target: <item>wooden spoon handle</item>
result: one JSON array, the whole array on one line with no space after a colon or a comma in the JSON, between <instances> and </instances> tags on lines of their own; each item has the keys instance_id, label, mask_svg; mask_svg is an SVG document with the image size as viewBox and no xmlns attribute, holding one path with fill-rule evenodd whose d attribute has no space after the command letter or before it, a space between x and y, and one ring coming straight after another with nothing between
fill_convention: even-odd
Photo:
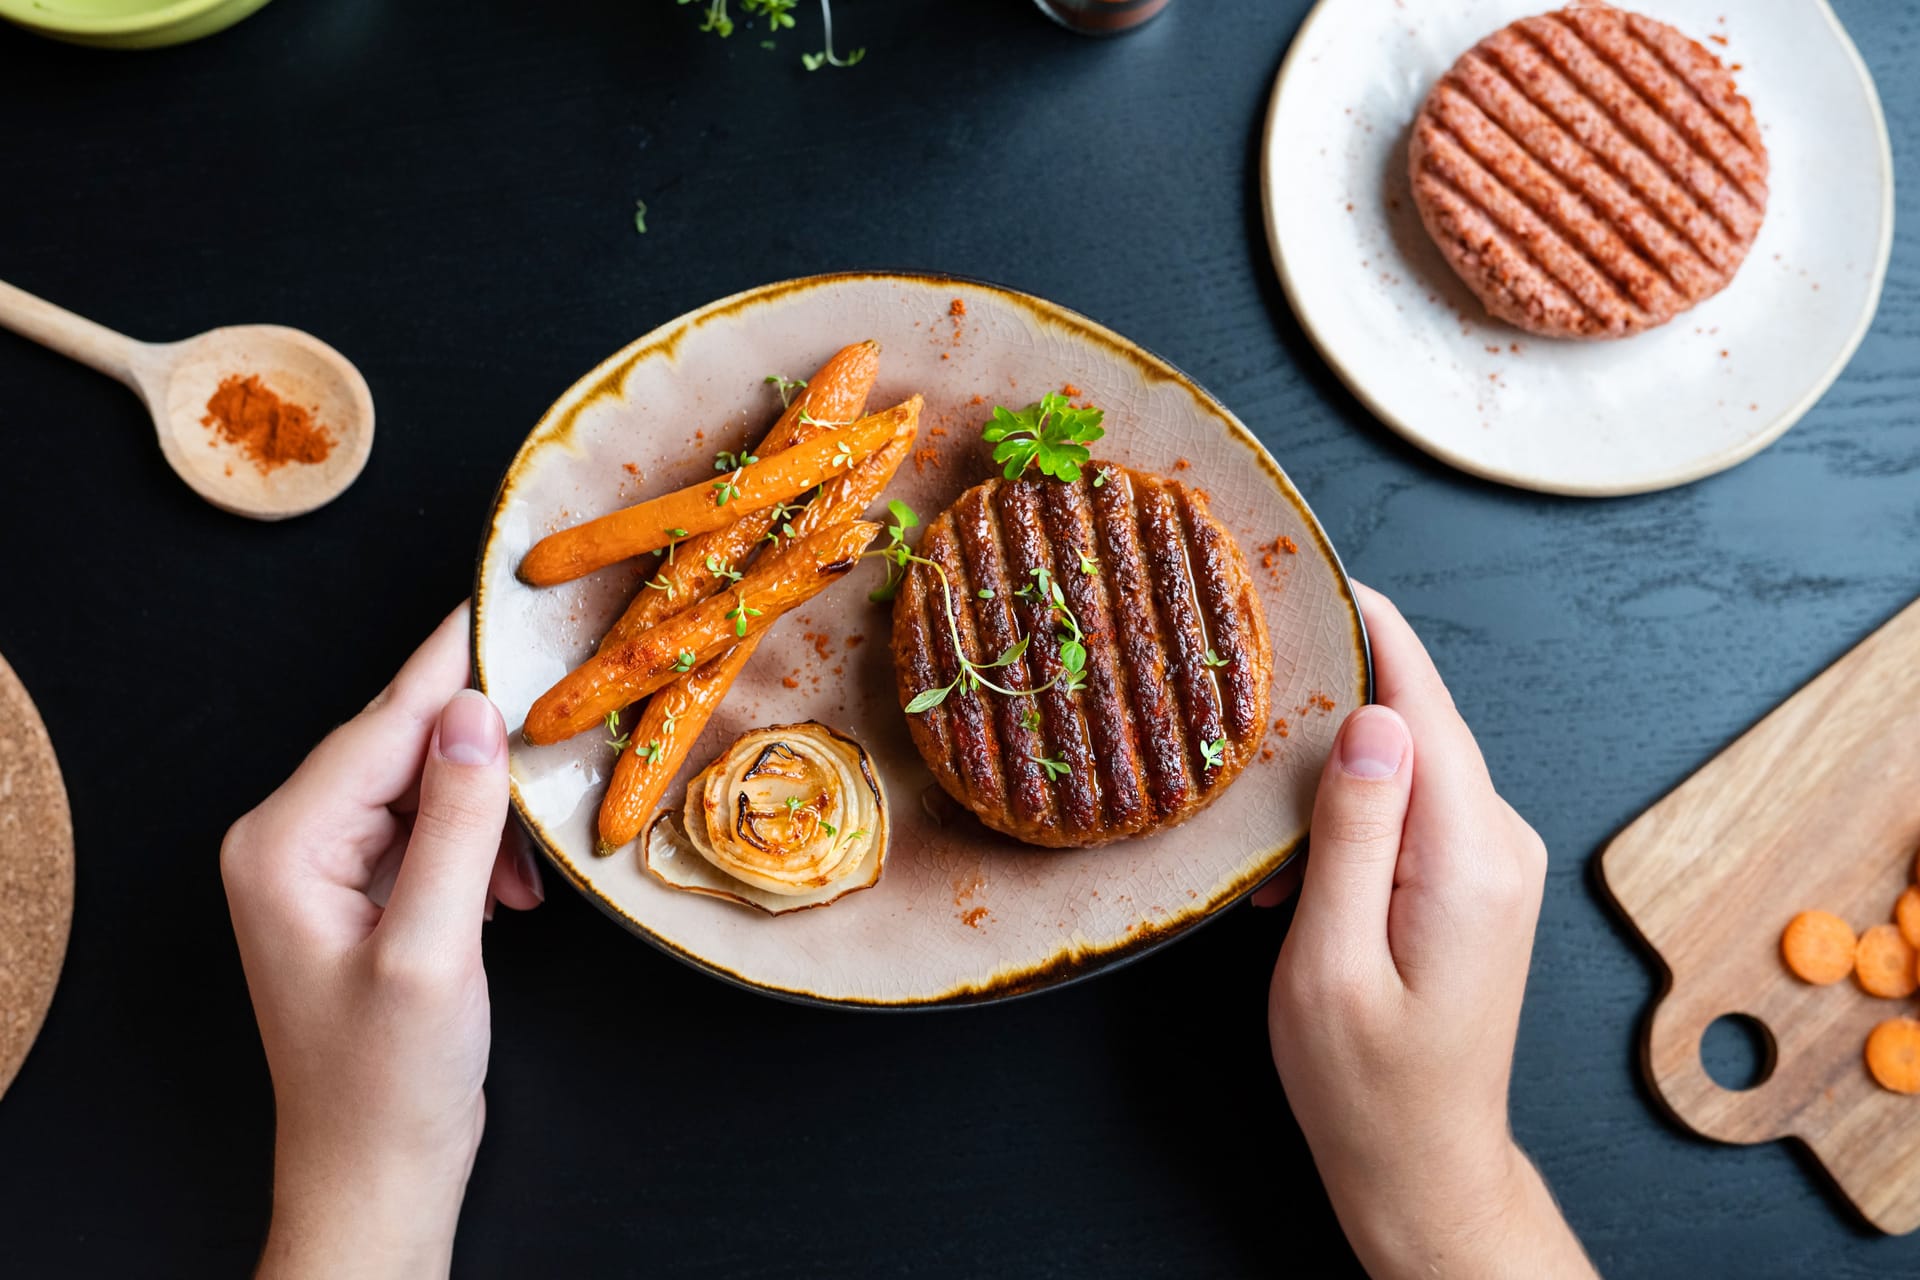
<instances>
[{"instance_id":1,"label":"wooden spoon handle","mask_svg":"<svg viewBox=\"0 0 1920 1280\"><path fill-rule=\"evenodd\" d=\"M0 281L0 325L138 389L134 364L146 345Z\"/></svg>"}]
</instances>

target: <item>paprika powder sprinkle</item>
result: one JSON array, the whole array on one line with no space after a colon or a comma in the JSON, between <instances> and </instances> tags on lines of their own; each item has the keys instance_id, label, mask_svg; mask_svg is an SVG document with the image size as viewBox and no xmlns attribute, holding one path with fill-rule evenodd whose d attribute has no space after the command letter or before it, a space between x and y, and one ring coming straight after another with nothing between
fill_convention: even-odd
<instances>
[{"instance_id":1,"label":"paprika powder sprinkle","mask_svg":"<svg viewBox=\"0 0 1920 1280\"><path fill-rule=\"evenodd\" d=\"M236 448L264 474L290 463L309 465L326 461L336 442L332 432L314 420L312 410L283 399L263 383L258 375L234 375L224 378L207 403L202 423Z\"/></svg>"}]
</instances>

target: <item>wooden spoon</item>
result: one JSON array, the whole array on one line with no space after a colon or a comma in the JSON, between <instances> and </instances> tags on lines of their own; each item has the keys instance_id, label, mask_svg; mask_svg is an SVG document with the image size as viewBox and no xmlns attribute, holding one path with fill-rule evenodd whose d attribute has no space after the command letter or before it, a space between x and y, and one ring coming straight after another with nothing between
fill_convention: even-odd
<instances>
[{"instance_id":1,"label":"wooden spoon","mask_svg":"<svg viewBox=\"0 0 1920 1280\"><path fill-rule=\"evenodd\" d=\"M227 512L260 520L278 520L311 512L344 492L364 468L375 432L371 392L357 369L336 350L305 332L273 325L224 326L178 342L154 345L131 339L0 281L0 325L122 381L137 393L152 414L163 455L175 471L204 499ZM225 377L254 374L283 399L310 408L335 441L326 460L311 464L289 463L264 473L203 424L207 402Z\"/></svg>"}]
</instances>

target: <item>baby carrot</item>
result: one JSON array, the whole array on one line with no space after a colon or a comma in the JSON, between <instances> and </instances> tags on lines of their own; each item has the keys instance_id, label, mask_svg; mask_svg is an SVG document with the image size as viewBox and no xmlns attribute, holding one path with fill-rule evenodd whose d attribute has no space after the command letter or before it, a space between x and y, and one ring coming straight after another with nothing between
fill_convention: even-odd
<instances>
[{"instance_id":1,"label":"baby carrot","mask_svg":"<svg viewBox=\"0 0 1920 1280\"><path fill-rule=\"evenodd\" d=\"M594 727L613 712L651 693L744 640L762 632L786 612L813 597L851 570L881 528L870 522L853 522L815 533L766 566L756 568L728 591L671 617L641 635L595 657L560 680L530 707L523 730L526 741L536 745L557 742Z\"/></svg>"},{"instance_id":2,"label":"baby carrot","mask_svg":"<svg viewBox=\"0 0 1920 1280\"><path fill-rule=\"evenodd\" d=\"M519 577L531 586L548 586L571 580L639 554L664 548L679 538L712 532L734 523L739 517L796 497L883 447L896 430L904 405L830 431L814 439L702 483L603 516L546 537L532 547L519 565Z\"/></svg>"},{"instance_id":3,"label":"baby carrot","mask_svg":"<svg viewBox=\"0 0 1920 1280\"><path fill-rule=\"evenodd\" d=\"M744 515L725 528L676 542L671 558L661 564L601 642L601 651L621 643L715 592L728 581L726 574L746 561L779 521L779 504ZM860 419L878 370L878 345L870 340L840 349L819 369L793 399L754 451L760 458L768 457L831 429L823 424Z\"/></svg>"},{"instance_id":4,"label":"baby carrot","mask_svg":"<svg viewBox=\"0 0 1920 1280\"><path fill-rule=\"evenodd\" d=\"M606 857L633 839L658 808L668 786L681 767L711 717L758 646L758 637L744 641L662 689L648 702L631 734L630 746L619 757L600 810L597 852ZM881 494L910 451L916 435L911 422L890 443L844 476L831 480L792 524L797 538L858 517Z\"/></svg>"},{"instance_id":5,"label":"baby carrot","mask_svg":"<svg viewBox=\"0 0 1920 1280\"><path fill-rule=\"evenodd\" d=\"M1791 920L1783 934L1781 943L1783 959L1790 971L1803 980L1816 985L1828 985L1841 981L1854 970L1857 942L1851 926L1828 911L1803 911Z\"/></svg>"},{"instance_id":6,"label":"baby carrot","mask_svg":"<svg viewBox=\"0 0 1920 1280\"><path fill-rule=\"evenodd\" d=\"M1866 1062L1873 1077L1884 1089L1903 1094L1920 1093L1920 1023L1905 1017L1882 1022L1871 1032L1866 1044Z\"/></svg>"},{"instance_id":7,"label":"baby carrot","mask_svg":"<svg viewBox=\"0 0 1920 1280\"><path fill-rule=\"evenodd\" d=\"M1879 924L1860 934L1855 957L1855 971L1859 986L1869 994L1885 998L1905 998L1920 989L1920 973L1916 973L1916 950L1906 941L1896 924Z\"/></svg>"}]
</instances>

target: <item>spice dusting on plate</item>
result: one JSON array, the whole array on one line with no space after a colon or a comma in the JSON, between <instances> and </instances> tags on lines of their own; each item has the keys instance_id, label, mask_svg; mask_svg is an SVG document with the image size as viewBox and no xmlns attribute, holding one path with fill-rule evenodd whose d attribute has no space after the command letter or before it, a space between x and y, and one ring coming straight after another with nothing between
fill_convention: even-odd
<instances>
[{"instance_id":1,"label":"spice dusting on plate","mask_svg":"<svg viewBox=\"0 0 1920 1280\"><path fill-rule=\"evenodd\" d=\"M202 424L233 445L264 475L290 463L310 465L326 461L336 442L332 432L315 420L311 409L285 400L265 385L258 375L234 375L224 378L207 403Z\"/></svg>"}]
</instances>

